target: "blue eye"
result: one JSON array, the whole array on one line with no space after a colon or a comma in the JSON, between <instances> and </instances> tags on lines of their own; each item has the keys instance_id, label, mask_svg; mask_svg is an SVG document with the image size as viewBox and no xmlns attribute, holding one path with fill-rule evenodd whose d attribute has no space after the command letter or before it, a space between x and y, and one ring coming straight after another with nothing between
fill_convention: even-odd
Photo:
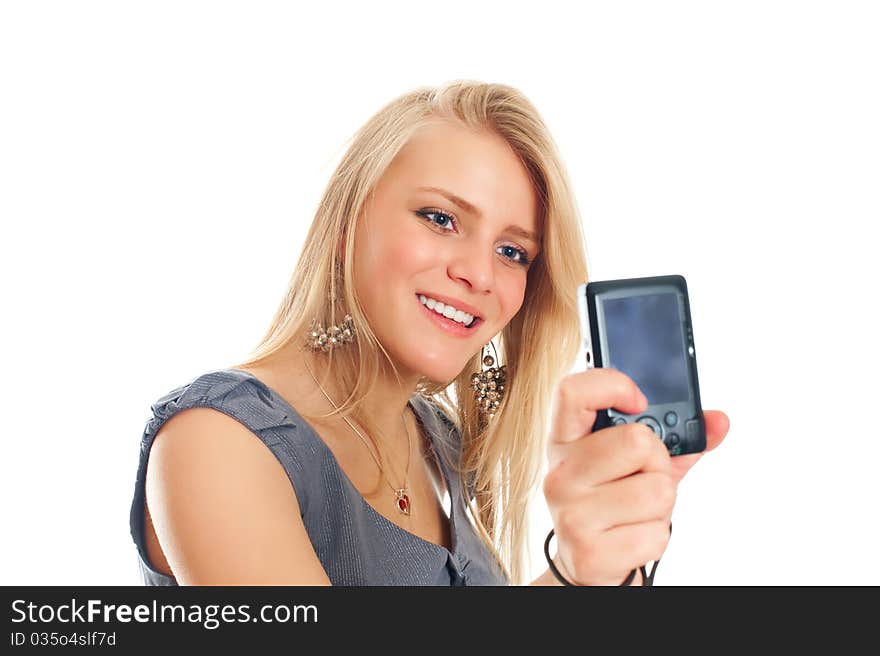
<instances>
[{"instance_id":1,"label":"blue eye","mask_svg":"<svg viewBox=\"0 0 880 656\"><path fill-rule=\"evenodd\" d=\"M447 221L447 226L450 223L454 223L454 218L447 214L441 211L437 210L423 210L416 213L425 218L430 222L433 223L439 227L445 227L431 219L427 218L429 215L433 215L441 217Z\"/></svg>"},{"instance_id":2,"label":"blue eye","mask_svg":"<svg viewBox=\"0 0 880 656\"><path fill-rule=\"evenodd\" d=\"M435 209L427 209L425 210L416 211L416 214L423 218L429 223L443 231L450 232L454 232L454 230L446 227L454 224L456 220L450 215L442 211ZM505 255L510 261L521 265L526 268L530 263L527 252L523 249L512 245L505 245L498 248L508 250L508 252L513 251L512 256ZM445 221L445 223L439 223L435 220L429 217L435 216ZM515 259L518 254L519 258Z\"/></svg>"},{"instance_id":3,"label":"blue eye","mask_svg":"<svg viewBox=\"0 0 880 656\"><path fill-rule=\"evenodd\" d=\"M524 266L528 266L530 261L525 250L512 246L506 245L499 248L506 249L510 249L515 254L519 254L519 260L513 260Z\"/></svg>"}]
</instances>

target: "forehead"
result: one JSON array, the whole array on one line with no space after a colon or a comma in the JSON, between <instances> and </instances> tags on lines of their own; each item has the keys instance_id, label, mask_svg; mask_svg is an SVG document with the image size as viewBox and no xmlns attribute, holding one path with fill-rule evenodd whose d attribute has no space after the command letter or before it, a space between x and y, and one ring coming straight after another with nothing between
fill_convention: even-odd
<instances>
[{"instance_id":1,"label":"forehead","mask_svg":"<svg viewBox=\"0 0 880 656\"><path fill-rule=\"evenodd\" d=\"M423 126L416 132L398 154L386 173L386 181L402 193L414 193L420 187L436 187L448 190L472 204L485 216L493 217L500 221L514 222L533 232L539 232L538 217L538 198L527 170L509 144L499 135L483 130L477 131L449 121L436 121Z\"/></svg>"}]
</instances>

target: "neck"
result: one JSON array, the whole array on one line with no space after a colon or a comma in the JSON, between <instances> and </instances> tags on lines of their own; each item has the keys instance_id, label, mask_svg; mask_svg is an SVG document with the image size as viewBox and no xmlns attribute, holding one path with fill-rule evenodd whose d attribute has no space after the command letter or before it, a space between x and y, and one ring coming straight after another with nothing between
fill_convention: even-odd
<instances>
[{"instance_id":1,"label":"neck","mask_svg":"<svg viewBox=\"0 0 880 656\"><path fill-rule=\"evenodd\" d=\"M363 413L371 419L379 431L379 436L371 436L383 451L383 456L390 459L398 469L405 464L407 453L411 449L411 458L418 458L421 452L418 428L415 418L407 408L407 403L415 392L418 376L412 376L398 380L387 367L378 376L369 394L362 402ZM320 352L313 352L306 348L296 350L281 362L276 370L284 373L285 381L278 384L292 390L289 395L307 412L313 415L327 414L343 403L347 395L336 377L327 372L327 354ZM342 418L326 419L327 425L339 425L348 430ZM353 422L362 433L366 434L363 427Z\"/></svg>"}]
</instances>

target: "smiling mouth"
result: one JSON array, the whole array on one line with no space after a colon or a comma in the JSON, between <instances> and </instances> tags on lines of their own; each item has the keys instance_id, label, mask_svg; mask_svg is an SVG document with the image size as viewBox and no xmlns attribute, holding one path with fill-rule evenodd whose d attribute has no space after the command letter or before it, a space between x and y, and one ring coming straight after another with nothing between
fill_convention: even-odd
<instances>
[{"instance_id":1,"label":"smiling mouth","mask_svg":"<svg viewBox=\"0 0 880 656\"><path fill-rule=\"evenodd\" d=\"M471 332L482 323L483 319L474 315L470 323L466 325L437 312L421 301L420 294L416 294L416 301L422 306L425 311L448 324L451 328L455 328L461 331Z\"/></svg>"}]
</instances>

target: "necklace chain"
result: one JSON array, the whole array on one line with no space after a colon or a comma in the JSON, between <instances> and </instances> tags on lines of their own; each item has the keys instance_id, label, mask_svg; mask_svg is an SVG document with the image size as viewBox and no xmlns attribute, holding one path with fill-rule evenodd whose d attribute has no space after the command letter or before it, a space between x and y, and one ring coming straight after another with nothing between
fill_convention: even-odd
<instances>
[{"instance_id":1,"label":"necklace chain","mask_svg":"<svg viewBox=\"0 0 880 656\"><path fill-rule=\"evenodd\" d=\"M408 448L406 469L404 475L403 487L397 488L390 482L380 461L374 453L367 440L363 435L345 415L342 418L363 443L378 467L383 478L395 494L396 506L401 513L409 515L411 511L411 504L408 489L408 476L412 446L410 434L404 416L402 415L403 424L407 437ZM308 372L325 397L334 409L339 409L315 376L308 363L307 356L302 359Z\"/></svg>"}]
</instances>

